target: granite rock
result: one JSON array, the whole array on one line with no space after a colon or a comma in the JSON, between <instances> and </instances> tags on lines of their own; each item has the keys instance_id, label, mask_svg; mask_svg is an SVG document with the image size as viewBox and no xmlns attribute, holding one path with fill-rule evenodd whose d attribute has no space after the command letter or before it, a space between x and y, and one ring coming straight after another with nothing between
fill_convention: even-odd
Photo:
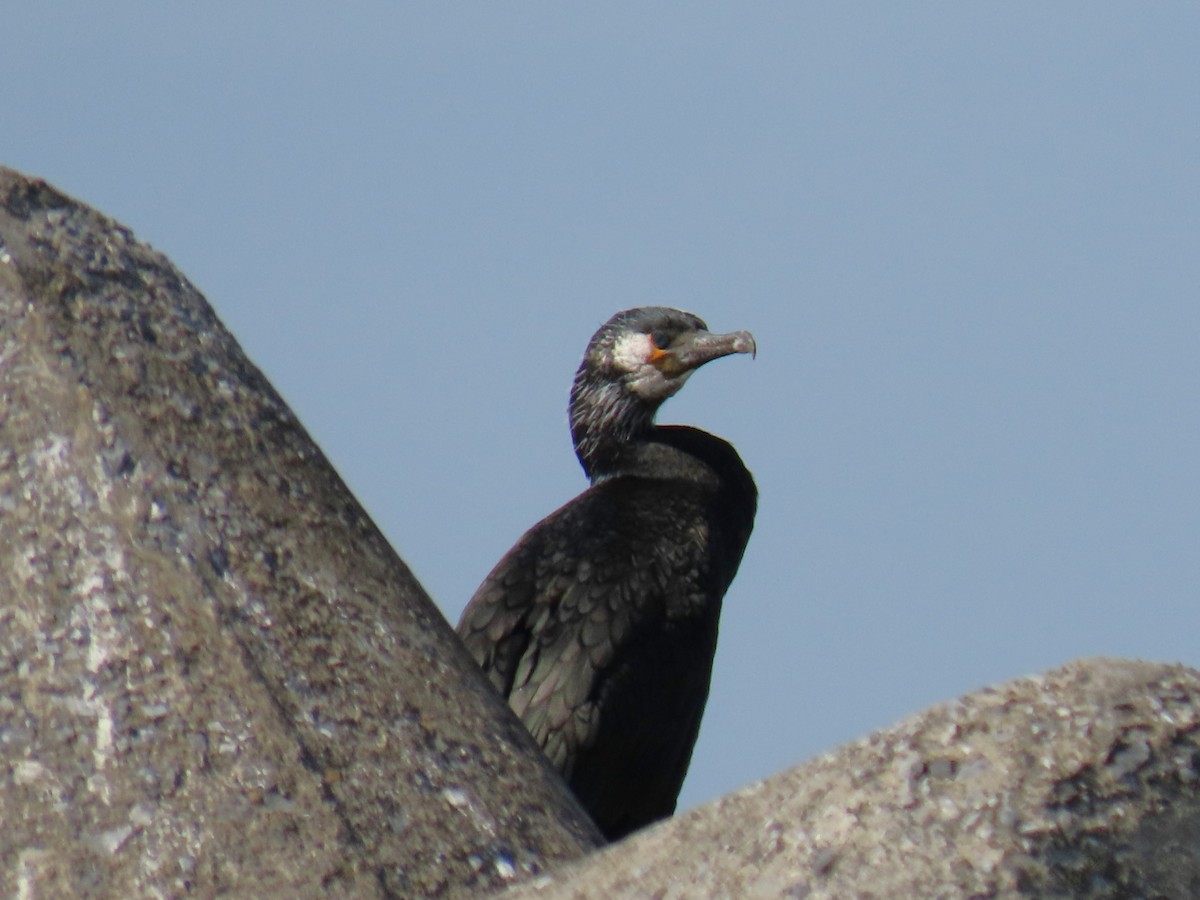
<instances>
[{"instance_id":1,"label":"granite rock","mask_svg":"<svg viewBox=\"0 0 1200 900\"><path fill-rule=\"evenodd\" d=\"M1200 675L1187 667L1095 658L981 691L928 711L631 837L627 841L503 893L505 900L564 900L568 898L941 898L1197 898L1200 893Z\"/></svg>"},{"instance_id":2,"label":"granite rock","mask_svg":"<svg viewBox=\"0 0 1200 900\"><path fill-rule=\"evenodd\" d=\"M600 842L594 827L460 646L450 627L280 398L218 320L207 302L168 261L117 224L40 182L0 168L0 740L6 772L0 778L0 894L7 896L214 896L455 896L506 884L582 854Z\"/></svg>"}]
</instances>

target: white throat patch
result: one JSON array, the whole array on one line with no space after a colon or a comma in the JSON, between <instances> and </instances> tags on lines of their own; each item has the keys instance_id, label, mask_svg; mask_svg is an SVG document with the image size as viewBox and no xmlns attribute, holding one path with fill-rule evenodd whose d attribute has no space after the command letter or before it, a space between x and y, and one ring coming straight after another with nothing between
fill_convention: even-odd
<instances>
[{"instance_id":1,"label":"white throat patch","mask_svg":"<svg viewBox=\"0 0 1200 900\"><path fill-rule=\"evenodd\" d=\"M648 363L653 349L653 342L649 334L641 333L627 333L621 335L614 344L613 351L613 361L622 370L628 372L635 372Z\"/></svg>"},{"instance_id":2,"label":"white throat patch","mask_svg":"<svg viewBox=\"0 0 1200 900\"><path fill-rule=\"evenodd\" d=\"M642 333L629 333L623 335L614 343L612 357L616 367L631 376L625 379L626 388L646 400L659 403L676 393L691 374L690 370L671 376L664 374L650 359L655 346L650 335Z\"/></svg>"}]
</instances>

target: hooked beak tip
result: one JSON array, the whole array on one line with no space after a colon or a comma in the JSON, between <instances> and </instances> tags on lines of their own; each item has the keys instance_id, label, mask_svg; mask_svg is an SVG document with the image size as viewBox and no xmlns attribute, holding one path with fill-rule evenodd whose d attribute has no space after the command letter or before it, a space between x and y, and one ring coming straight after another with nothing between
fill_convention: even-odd
<instances>
[{"instance_id":1,"label":"hooked beak tip","mask_svg":"<svg viewBox=\"0 0 1200 900\"><path fill-rule=\"evenodd\" d=\"M735 353L751 353L752 359L756 358L757 348L755 339L751 333L747 331L742 331L735 334L732 346Z\"/></svg>"}]
</instances>

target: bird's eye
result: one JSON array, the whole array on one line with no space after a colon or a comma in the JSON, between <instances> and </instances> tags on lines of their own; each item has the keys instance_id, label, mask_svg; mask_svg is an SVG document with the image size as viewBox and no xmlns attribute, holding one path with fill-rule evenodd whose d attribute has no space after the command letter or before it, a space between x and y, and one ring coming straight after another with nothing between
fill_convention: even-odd
<instances>
[{"instance_id":1,"label":"bird's eye","mask_svg":"<svg viewBox=\"0 0 1200 900\"><path fill-rule=\"evenodd\" d=\"M655 347L661 350L667 349L670 345L673 339L673 335L669 332L664 330L657 330L651 333L651 339Z\"/></svg>"}]
</instances>

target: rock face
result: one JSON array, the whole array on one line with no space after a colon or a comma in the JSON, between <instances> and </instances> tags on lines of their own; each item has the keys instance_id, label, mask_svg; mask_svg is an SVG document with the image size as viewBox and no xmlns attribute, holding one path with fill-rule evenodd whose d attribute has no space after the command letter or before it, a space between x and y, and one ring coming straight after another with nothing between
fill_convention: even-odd
<instances>
[{"instance_id":1,"label":"rock face","mask_svg":"<svg viewBox=\"0 0 1200 900\"><path fill-rule=\"evenodd\" d=\"M40 183L0 168L0 760L0 895L50 897L89 895L386 896L460 895L538 872L597 846L598 835L514 718L492 692L430 600L275 393L189 283L165 260L111 221Z\"/></svg>"},{"instance_id":2,"label":"rock face","mask_svg":"<svg viewBox=\"0 0 1200 900\"><path fill-rule=\"evenodd\" d=\"M1200 898L1200 673L1183 667L1114 660L1089 660L1034 678L1015 681L939 707L644 832L551 875L506 891L504 900L643 897L834 898Z\"/></svg>"}]
</instances>

